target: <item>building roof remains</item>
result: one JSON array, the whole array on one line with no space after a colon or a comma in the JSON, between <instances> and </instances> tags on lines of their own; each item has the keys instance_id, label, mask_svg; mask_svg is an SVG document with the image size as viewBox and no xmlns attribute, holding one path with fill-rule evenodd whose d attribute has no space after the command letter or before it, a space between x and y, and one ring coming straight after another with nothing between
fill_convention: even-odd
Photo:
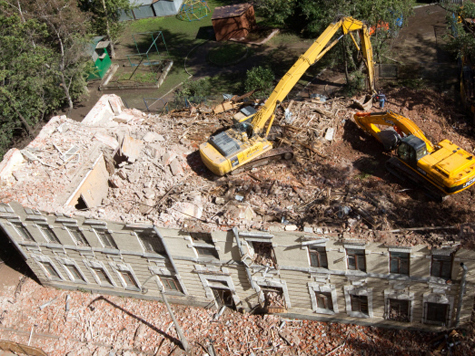
<instances>
[{"instance_id":1,"label":"building roof remains","mask_svg":"<svg viewBox=\"0 0 475 356\"><path fill-rule=\"evenodd\" d=\"M294 150L300 150L293 162L278 162L239 175L219 178L214 176L204 167L199 156L198 146L209 134L230 123L229 114L214 114L205 107L163 115L158 115L125 108L120 98L115 95L104 95L81 123L62 116L52 118L43 128L37 137L23 150L11 149L0 164L0 203L15 201L26 207L46 212L85 216L91 218L127 223L154 224L158 226L203 231L226 230L236 226L240 229L302 231L306 233L321 233L347 239L352 238L385 242L389 245L409 245L422 244L455 246L462 230L471 236L473 232L471 225L437 226L422 228L410 210L398 210L401 201L396 190L385 187L377 189L382 180L367 182L348 179L353 167L333 145L341 131L341 125L352 117L351 109L338 119L334 113L349 103L324 105L320 99L303 102L292 102L287 107L297 114L292 118L279 114L275 127L282 143L288 143L288 134L292 134ZM309 119L299 121L300 113ZM369 183L373 188L363 187Z\"/></svg>"}]
</instances>

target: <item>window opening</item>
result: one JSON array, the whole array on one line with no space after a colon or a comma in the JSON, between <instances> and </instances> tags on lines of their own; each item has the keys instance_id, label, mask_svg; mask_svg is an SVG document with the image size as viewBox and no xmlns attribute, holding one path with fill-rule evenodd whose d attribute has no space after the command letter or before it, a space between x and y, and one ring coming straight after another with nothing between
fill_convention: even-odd
<instances>
[{"instance_id":1,"label":"window opening","mask_svg":"<svg viewBox=\"0 0 475 356\"><path fill-rule=\"evenodd\" d=\"M365 315L369 315L368 303L368 299L367 296L364 296L350 295L351 299L351 306L352 312L359 312Z\"/></svg>"},{"instance_id":2,"label":"window opening","mask_svg":"<svg viewBox=\"0 0 475 356\"><path fill-rule=\"evenodd\" d=\"M388 318L388 320L390 320L402 322L410 322L409 313L410 301L408 300L389 299Z\"/></svg>"},{"instance_id":3,"label":"window opening","mask_svg":"<svg viewBox=\"0 0 475 356\"><path fill-rule=\"evenodd\" d=\"M21 222L12 222L12 224L15 230L21 238L25 241L35 242L35 241L30 233L26 228Z\"/></svg>"},{"instance_id":4,"label":"window opening","mask_svg":"<svg viewBox=\"0 0 475 356\"><path fill-rule=\"evenodd\" d=\"M276 308L286 308L286 305L282 288L278 287L262 287L262 290L264 294L265 302L265 308L269 309Z\"/></svg>"},{"instance_id":5,"label":"window opening","mask_svg":"<svg viewBox=\"0 0 475 356\"><path fill-rule=\"evenodd\" d=\"M390 273L409 275L409 253L391 252L390 253Z\"/></svg>"},{"instance_id":6,"label":"window opening","mask_svg":"<svg viewBox=\"0 0 475 356\"><path fill-rule=\"evenodd\" d=\"M60 244L60 242L56 235L50 227L46 225L37 225L37 226L40 230L45 238L49 243L55 243Z\"/></svg>"},{"instance_id":7,"label":"window opening","mask_svg":"<svg viewBox=\"0 0 475 356\"><path fill-rule=\"evenodd\" d=\"M95 232L104 247L114 249L118 249L118 248L112 236L107 230L103 229L94 229Z\"/></svg>"},{"instance_id":8,"label":"window opening","mask_svg":"<svg viewBox=\"0 0 475 356\"><path fill-rule=\"evenodd\" d=\"M60 280L61 278L60 276L52 264L53 263L47 262L41 262L42 266L44 267L47 272L47 273L51 279L56 279Z\"/></svg>"},{"instance_id":9,"label":"window opening","mask_svg":"<svg viewBox=\"0 0 475 356\"><path fill-rule=\"evenodd\" d=\"M333 303L332 299L331 294L330 292L315 292L316 299L317 305L318 308L325 309L331 311L333 311Z\"/></svg>"},{"instance_id":10,"label":"window opening","mask_svg":"<svg viewBox=\"0 0 475 356\"><path fill-rule=\"evenodd\" d=\"M365 256L365 250L361 250L357 249L353 250L351 249L347 249L347 259L348 269L351 270L359 270L364 272L366 271Z\"/></svg>"},{"instance_id":11,"label":"window opening","mask_svg":"<svg viewBox=\"0 0 475 356\"><path fill-rule=\"evenodd\" d=\"M310 247L309 250L311 265L311 266L315 267L328 268L328 265L326 252L325 247Z\"/></svg>"},{"instance_id":12,"label":"window opening","mask_svg":"<svg viewBox=\"0 0 475 356\"><path fill-rule=\"evenodd\" d=\"M119 272L122 278L126 285L126 288L139 288L137 283L134 278L131 272L129 271L121 271Z\"/></svg>"},{"instance_id":13,"label":"window opening","mask_svg":"<svg viewBox=\"0 0 475 356\"><path fill-rule=\"evenodd\" d=\"M76 209L79 210L84 210L88 209L88 207L85 201L82 196L81 194L78 198L77 202L75 206Z\"/></svg>"},{"instance_id":14,"label":"window opening","mask_svg":"<svg viewBox=\"0 0 475 356\"><path fill-rule=\"evenodd\" d=\"M76 266L74 265L68 264L64 266L66 267L68 271L72 276L75 281L85 281L83 277Z\"/></svg>"},{"instance_id":15,"label":"window opening","mask_svg":"<svg viewBox=\"0 0 475 356\"><path fill-rule=\"evenodd\" d=\"M443 278L447 280L451 278L452 266L452 255L448 256L436 255L432 255L431 274L431 276Z\"/></svg>"},{"instance_id":16,"label":"window opening","mask_svg":"<svg viewBox=\"0 0 475 356\"><path fill-rule=\"evenodd\" d=\"M102 267L101 268L93 267L92 269L95 273L99 280L101 285L103 284L106 285L112 285L112 283L109 277Z\"/></svg>"},{"instance_id":17,"label":"window opening","mask_svg":"<svg viewBox=\"0 0 475 356\"><path fill-rule=\"evenodd\" d=\"M167 276L161 276L159 277L164 287L165 291L177 291L181 293L183 293L180 285L175 277Z\"/></svg>"},{"instance_id":18,"label":"window opening","mask_svg":"<svg viewBox=\"0 0 475 356\"><path fill-rule=\"evenodd\" d=\"M271 242L257 242L253 241L251 243L255 253L254 258L254 262L259 265L268 266L275 268L277 266L274 251Z\"/></svg>"},{"instance_id":19,"label":"window opening","mask_svg":"<svg viewBox=\"0 0 475 356\"><path fill-rule=\"evenodd\" d=\"M90 246L82 232L80 231L78 227L71 227L69 226L66 228L68 232L69 232L76 244L76 245L81 246L85 246L89 247Z\"/></svg>"},{"instance_id":20,"label":"window opening","mask_svg":"<svg viewBox=\"0 0 475 356\"><path fill-rule=\"evenodd\" d=\"M426 320L430 322L433 322L446 324L447 320L448 306L448 304L431 303L429 302L427 303L426 316Z\"/></svg>"},{"instance_id":21,"label":"window opening","mask_svg":"<svg viewBox=\"0 0 475 356\"><path fill-rule=\"evenodd\" d=\"M164 256L166 255L165 250L162 243L160 239L157 235L154 230L143 230L141 231L135 231L141 242L144 248L145 252L159 254Z\"/></svg>"},{"instance_id":22,"label":"window opening","mask_svg":"<svg viewBox=\"0 0 475 356\"><path fill-rule=\"evenodd\" d=\"M219 256L211 237L211 234L205 233L190 233L194 244L202 244L198 246L193 245L199 257L210 257L215 259L219 259Z\"/></svg>"},{"instance_id":23,"label":"window opening","mask_svg":"<svg viewBox=\"0 0 475 356\"><path fill-rule=\"evenodd\" d=\"M223 306L223 305L232 309L236 309L232 293L229 289L223 289L211 287L214 297L219 306Z\"/></svg>"}]
</instances>

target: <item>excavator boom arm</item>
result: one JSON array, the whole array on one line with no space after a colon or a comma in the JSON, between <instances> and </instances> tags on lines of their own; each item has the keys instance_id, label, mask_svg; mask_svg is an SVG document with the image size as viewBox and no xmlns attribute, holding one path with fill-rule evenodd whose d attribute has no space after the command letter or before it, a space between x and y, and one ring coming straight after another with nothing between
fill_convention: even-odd
<instances>
[{"instance_id":1,"label":"excavator boom arm","mask_svg":"<svg viewBox=\"0 0 475 356\"><path fill-rule=\"evenodd\" d=\"M342 35L327 46L337 31L341 28L345 35L354 31L359 31L361 40L362 51L368 71L368 76L372 93L375 93L374 84L374 67L372 47L370 41L370 36L366 25L362 22L349 17L344 17L339 20L329 25L326 29L314 42L304 54L300 57L279 82L267 100L265 104L255 115L251 123L255 134L259 134L263 129L275 110L276 105L281 102L285 98L309 67L319 60L326 53L341 39Z\"/></svg>"},{"instance_id":2,"label":"excavator boom arm","mask_svg":"<svg viewBox=\"0 0 475 356\"><path fill-rule=\"evenodd\" d=\"M369 133L379 141L381 142L379 134L382 131L375 125L394 127L406 135L413 135L419 138L426 143L428 152L434 152L434 146L425 136L420 128L411 120L407 118L390 111L385 112L363 113L359 112L354 115L354 118L357 124L364 130Z\"/></svg>"}]
</instances>

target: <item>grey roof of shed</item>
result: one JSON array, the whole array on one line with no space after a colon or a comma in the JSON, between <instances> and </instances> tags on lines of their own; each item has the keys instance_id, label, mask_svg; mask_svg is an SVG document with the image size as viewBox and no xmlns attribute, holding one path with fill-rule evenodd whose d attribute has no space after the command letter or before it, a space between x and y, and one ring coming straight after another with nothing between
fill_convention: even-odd
<instances>
[{"instance_id":1,"label":"grey roof of shed","mask_svg":"<svg viewBox=\"0 0 475 356\"><path fill-rule=\"evenodd\" d=\"M215 8L214 12L213 13L212 20L217 19L225 18L234 17L240 16L248 10L252 5L248 3L243 3L245 4L241 4L225 6Z\"/></svg>"}]
</instances>

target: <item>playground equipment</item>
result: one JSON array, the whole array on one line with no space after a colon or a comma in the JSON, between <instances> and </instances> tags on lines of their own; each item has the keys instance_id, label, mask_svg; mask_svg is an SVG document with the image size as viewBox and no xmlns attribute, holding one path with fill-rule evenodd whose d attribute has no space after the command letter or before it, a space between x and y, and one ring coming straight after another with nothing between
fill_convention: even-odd
<instances>
[{"instance_id":1,"label":"playground equipment","mask_svg":"<svg viewBox=\"0 0 475 356\"><path fill-rule=\"evenodd\" d=\"M162 31L155 32L151 32L131 34L137 51L137 55L127 55L127 57L131 67L134 67L142 65L149 66L156 65L160 65L160 53L157 45L157 41L161 39L166 51L167 55L169 54L164 37ZM152 41L146 52L141 52L135 36L141 36L139 35L151 36ZM139 57L139 62L137 63L132 59ZM146 58L146 61L143 59Z\"/></svg>"},{"instance_id":2,"label":"playground equipment","mask_svg":"<svg viewBox=\"0 0 475 356\"><path fill-rule=\"evenodd\" d=\"M208 15L211 11L206 1L204 0L185 0L180 9L179 13L177 14L178 18L182 20L191 22L192 21L200 20Z\"/></svg>"}]
</instances>

